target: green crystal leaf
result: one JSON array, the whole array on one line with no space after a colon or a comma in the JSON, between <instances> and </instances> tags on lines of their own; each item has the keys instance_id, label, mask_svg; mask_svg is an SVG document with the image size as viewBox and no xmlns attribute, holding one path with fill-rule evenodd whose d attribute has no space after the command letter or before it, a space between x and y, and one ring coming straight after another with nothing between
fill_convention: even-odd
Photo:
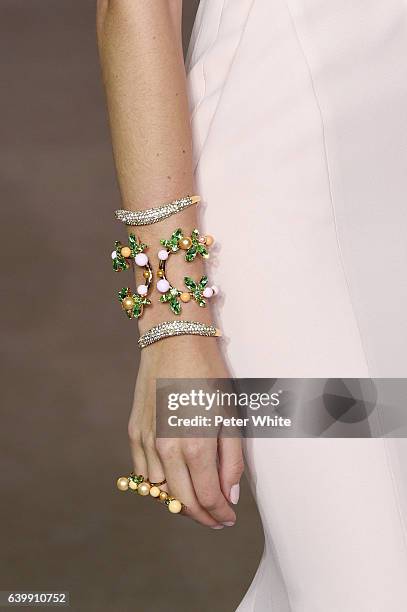
<instances>
[{"instance_id":1,"label":"green crystal leaf","mask_svg":"<svg viewBox=\"0 0 407 612\"><path fill-rule=\"evenodd\" d=\"M183 236L183 232L181 228L179 228L172 234L171 239L174 240L179 241Z\"/></svg>"},{"instance_id":2,"label":"green crystal leaf","mask_svg":"<svg viewBox=\"0 0 407 612\"><path fill-rule=\"evenodd\" d=\"M167 293L160 296L160 302L164 303L168 302L171 296Z\"/></svg>"},{"instance_id":3,"label":"green crystal leaf","mask_svg":"<svg viewBox=\"0 0 407 612\"><path fill-rule=\"evenodd\" d=\"M120 302L121 301L126 297L127 297L128 293L128 288L123 288L118 292L119 298Z\"/></svg>"},{"instance_id":4,"label":"green crystal leaf","mask_svg":"<svg viewBox=\"0 0 407 612\"><path fill-rule=\"evenodd\" d=\"M207 286L208 282L208 277L203 275L199 283L199 287L202 291Z\"/></svg>"},{"instance_id":5,"label":"green crystal leaf","mask_svg":"<svg viewBox=\"0 0 407 612\"><path fill-rule=\"evenodd\" d=\"M194 291L197 289L197 285L195 281L191 278L189 277L184 277L184 283L186 287L192 291Z\"/></svg>"},{"instance_id":6,"label":"green crystal leaf","mask_svg":"<svg viewBox=\"0 0 407 612\"><path fill-rule=\"evenodd\" d=\"M190 262L194 260L196 256L198 251L197 247L193 245L187 251L185 256L185 260L188 262Z\"/></svg>"},{"instance_id":7,"label":"green crystal leaf","mask_svg":"<svg viewBox=\"0 0 407 612\"><path fill-rule=\"evenodd\" d=\"M191 235L191 237L193 241L195 240L199 240L199 233L198 229L195 228L192 232Z\"/></svg>"},{"instance_id":8,"label":"green crystal leaf","mask_svg":"<svg viewBox=\"0 0 407 612\"><path fill-rule=\"evenodd\" d=\"M193 296L196 302L201 306L205 306L206 304L206 303L200 291L198 290L193 293Z\"/></svg>"},{"instance_id":9,"label":"green crystal leaf","mask_svg":"<svg viewBox=\"0 0 407 612\"><path fill-rule=\"evenodd\" d=\"M133 315L135 318L139 318L142 312L142 306L140 303L136 303L133 309Z\"/></svg>"},{"instance_id":10,"label":"green crystal leaf","mask_svg":"<svg viewBox=\"0 0 407 612\"><path fill-rule=\"evenodd\" d=\"M181 305L178 299L172 299L170 303L170 307L172 312L176 315L179 315L181 312Z\"/></svg>"},{"instance_id":11,"label":"green crystal leaf","mask_svg":"<svg viewBox=\"0 0 407 612\"><path fill-rule=\"evenodd\" d=\"M133 258L134 257L138 254L143 252L147 247L146 243L138 242L137 238L134 234L130 234L129 237L129 245L131 249L132 253Z\"/></svg>"}]
</instances>

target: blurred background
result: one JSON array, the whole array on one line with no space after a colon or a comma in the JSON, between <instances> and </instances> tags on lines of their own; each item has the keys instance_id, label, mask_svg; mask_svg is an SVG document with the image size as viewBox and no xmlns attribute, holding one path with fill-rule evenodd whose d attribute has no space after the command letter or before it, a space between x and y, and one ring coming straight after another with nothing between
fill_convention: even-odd
<instances>
[{"instance_id":1,"label":"blurred background","mask_svg":"<svg viewBox=\"0 0 407 612\"><path fill-rule=\"evenodd\" d=\"M114 240L126 237L123 228L114 221L112 211L119 206L95 41L95 0L0 0L1 139L0 146L1 165L3 277L2 353L1 478L1 549L0 590L70 590L73 611L233 612L250 583L262 552L262 533L257 512L246 482L239 505L237 527L220 531L207 530L141 498L130 499L115 489L116 476L129 471L130 461L127 440L127 424L138 360L136 327L120 315L115 294L118 282L111 270L110 255ZM187 41L198 1L185 0L185 40Z\"/></svg>"}]
</instances>

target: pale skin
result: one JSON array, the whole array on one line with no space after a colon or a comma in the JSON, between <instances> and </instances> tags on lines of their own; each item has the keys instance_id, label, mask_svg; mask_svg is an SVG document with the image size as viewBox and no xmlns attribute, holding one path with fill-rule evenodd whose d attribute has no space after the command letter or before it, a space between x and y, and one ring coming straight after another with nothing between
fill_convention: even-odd
<instances>
[{"instance_id":1,"label":"pale skin","mask_svg":"<svg viewBox=\"0 0 407 612\"><path fill-rule=\"evenodd\" d=\"M114 155L123 208L134 210L153 207L196 192L193 174L191 134L181 36L182 0L97 0L97 25L99 49L108 107ZM206 526L216 529L233 525L236 520L234 505L237 501L240 480L243 469L241 442L235 438L184 438L162 439L155 436L155 382L157 378L226 378L229 374L217 339L191 336L165 339L142 351L128 431L135 473L147 475L152 483L167 479L167 490L187 506L186 515ZM199 225L195 205L173 217L154 225L137 228L137 233L151 248L154 267L160 238L168 238L177 227L190 231ZM178 255L169 259L168 275L175 286L181 287L184 275L200 278L204 271L203 261L186 262ZM174 319L167 306L157 303L158 294L155 289L150 297L154 305L146 309L138 324L141 333L158 322ZM204 309L193 303L188 303L180 318L212 323L214 319L210 306Z\"/></svg>"}]
</instances>

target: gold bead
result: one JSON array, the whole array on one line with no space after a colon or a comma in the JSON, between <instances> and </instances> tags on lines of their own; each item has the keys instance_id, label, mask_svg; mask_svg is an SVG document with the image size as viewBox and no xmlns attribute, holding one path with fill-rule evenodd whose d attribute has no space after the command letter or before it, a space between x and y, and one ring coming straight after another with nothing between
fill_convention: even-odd
<instances>
[{"instance_id":1,"label":"gold bead","mask_svg":"<svg viewBox=\"0 0 407 612\"><path fill-rule=\"evenodd\" d=\"M180 239L178 243L178 245L181 249L186 250L187 250L192 246L192 242L191 238L187 237L183 237L185 238Z\"/></svg>"},{"instance_id":2,"label":"gold bead","mask_svg":"<svg viewBox=\"0 0 407 612\"><path fill-rule=\"evenodd\" d=\"M208 247L214 244L214 238L210 235L206 235L205 238L205 243Z\"/></svg>"},{"instance_id":3,"label":"gold bead","mask_svg":"<svg viewBox=\"0 0 407 612\"><path fill-rule=\"evenodd\" d=\"M132 297L128 296L129 297L124 298L122 302L122 305L125 310L131 310L134 306L134 300Z\"/></svg>"},{"instance_id":4,"label":"gold bead","mask_svg":"<svg viewBox=\"0 0 407 612\"><path fill-rule=\"evenodd\" d=\"M124 246L126 247L121 248L121 253L122 257L127 258L129 258L131 254L131 250L128 246Z\"/></svg>"},{"instance_id":5,"label":"gold bead","mask_svg":"<svg viewBox=\"0 0 407 612\"><path fill-rule=\"evenodd\" d=\"M191 299L191 297L189 293L187 292L183 292L185 293L181 293L180 298L180 300L184 303L188 303Z\"/></svg>"},{"instance_id":6,"label":"gold bead","mask_svg":"<svg viewBox=\"0 0 407 612\"><path fill-rule=\"evenodd\" d=\"M144 278L148 279L150 275L150 272L146 270L143 274Z\"/></svg>"},{"instance_id":7,"label":"gold bead","mask_svg":"<svg viewBox=\"0 0 407 612\"><path fill-rule=\"evenodd\" d=\"M134 491L137 490L138 486L138 482L137 484L134 480L130 479L129 482L129 488Z\"/></svg>"},{"instance_id":8,"label":"gold bead","mask_svg":"<svg viewBox=\"0 0 407 612\"><path fill-rule=\"evenodd\" d=\"M163 491L161 491L159 495L160 502L161 501L165 501L168 497L168 496L167 492Z\"/></svg>"},{"instance_id":9,"label":"gold bead","mask_svg":"<svg viewBox=\"0 0 407 612\"><path fill-rule=\"evenodd\" d=\"M182 505L180 501L176 499L172 499L174 500L171 500L168 506L168 510L172 513L177 514L175 513L180 513L182 509Z\"/></svg>"},{"instance_id":10,"label":"gold bead","mask_svg":"<svg viewBox=\"0 0 407 612\"><path fill-rule=\"evenodd\" d=\"M146 482L142 482L144 483L139 484L137 491L141 496L145 496L149 495L150 489L150 485Z\"/></svg>"},{"instance_id":11,"label":"gold bead","mask_svg":"<svg viewBox=\"0 0 407 612\"><path fill-rule=\"evenodd\" d=\"M162 270L158 270L157 272L157 276L160 278L162 278L164 275L164 271Z\"/></svg>"},{"instance_id":12,"label":"gold bead","mask_svg":"<svg viewBox=\"0 0 407 612\"><path fill-rule=\"evenodd\" d=\"M119 477L116 484L117 484L117 488L121 491L127 491L129 487L129 481L127 477Z\"/></svg>"},{"instance_id":13,"label":"gold bead","mask_svg":"<svg viewBox=\"0 0 407 612\"><path fill-rule=\"evenodd\" d=\"M159 487L155 486L152 486L149 492L152 497L156 498L160 496L160 491Z\"/></svg>"}]
</instances>

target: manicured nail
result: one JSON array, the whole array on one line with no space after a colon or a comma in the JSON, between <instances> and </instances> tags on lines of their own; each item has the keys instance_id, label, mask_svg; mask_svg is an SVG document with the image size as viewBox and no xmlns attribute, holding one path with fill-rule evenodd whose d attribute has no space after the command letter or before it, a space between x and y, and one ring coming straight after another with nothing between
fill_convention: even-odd
<instances>
[{"instance_id":1,"label":"manicured nail","mask_svg":"<svg viewBox=\"0 0 407 612\"><path fill-rule=\"evenodd\" d=\"M215 525L217 526L213 526L212 529L217 530L223 529L225 527L222 525Z\"/></svg>"},{"instance_id":2,"label":"manicured nail","mask_svg":"<svg viewBox=\"0 0 407 612\"><path fill-rule=\"evenodd\" d=\"M230 499L231 503L236 505L238 503L240 494L240 485L238 484L236 484L232 486L230 493Z\"/></svg>"},{"instance_id":3,"label":"manicured nail","mask_svg":"<svg viewBox=\"0 0 407 612\"><path fill-rule=\"evenodd\" d=\"M223 525L227 527L231 527L235 525L235 522L224 522Z\"/></svg>"}]
</instances>

